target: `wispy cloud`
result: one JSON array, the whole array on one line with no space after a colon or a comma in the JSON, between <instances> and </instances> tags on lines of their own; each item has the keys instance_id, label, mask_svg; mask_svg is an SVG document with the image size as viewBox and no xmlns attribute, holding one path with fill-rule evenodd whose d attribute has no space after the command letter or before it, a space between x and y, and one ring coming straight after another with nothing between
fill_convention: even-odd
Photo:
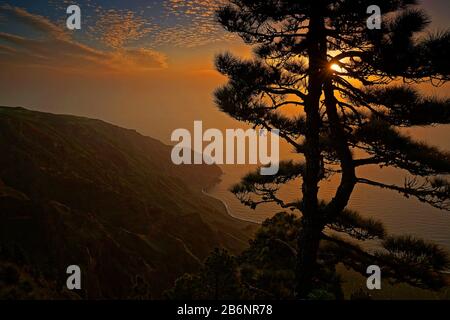
<instances>
[{"instance_id":1,"label":"wispy cloud","mask_svg":"<svg viewBox=\"0 0 450 320\"><path fill-rule=\"evenodd\" d=\"M174 26L160 30L157 36L154 40L156 45L167 44L169 43L178 47L195 47L208 44L235 39L235 36L224 31L220 25L215 20L215 13L218 8L226 3L226 0L169 0L164 2L167 16L174 16L178 18L179 23Z\"/></svg>"},{"instance_id":2,"label":"wispy cloud","mask_svg":"<svg viewBox=\"0 0 450 320\"><path fill-rule=\"evenodd\" d=\"M73 39L71 34L45 17L33 14L19 8L5 5L0 7L0 14L8 20L11 19L28 26L39 33L39 37L31 38L9 33L0 32L0 64L16 64L22 66L44 67L49 68L61 68L66 71L73 71L86 72L90 71L103 72L140 72L158 69L167 68L166 55L151 49L141 48L130 48L124 47L127 36L139 37L139 33L136 28L139 28L139 23L135 24L131 22L125 27L126 32L116 32L116 37L106 38L113 50L102 50L88 46ZM132 16L127 16L130 21ZM113 28L109 33L114 33Z\"/></svg>"},{"instance_id":3,"label":"wispy cloud","mask_svg":"<svg viewBox=\"0 0 450 320\"><path fill-rule=\"evenodd\" d=\"M123 48L128 43L138 40L142 38L150 33L155 31L157 27L141 16L136 15L133 11L124 11L112 9L106 10L98 9L97 14L98 18L94 25L88 27L90 35L100 41L105 45L114 48Z\"/></svg>"},{"instance_id":4,"label":"wispy cloud","mask_svg":"<svg viewBox=\"0 0 450 320\"><path fill-rule=\"evenodd\" d=\"M14 29L8 28L0 37L0 64L7 63L28 66L54 68L75 71L135 72L166 68L168 59L160 50L173 54L173 48L191 48L234 40L235 36L225 31L215 20L215 10L228 0L172 0L143 2L131 8L124 4L114 8L94 0L77 0L82 9L82 31L72 32L65 28L65 8L70 1L48 1L48 4L53 10L52 20L44 15L43 10L37 10L40 14L10 5L0 5L0 17L3 17L3 24L13 22L27 26L27 31L31 28L33 32L20 33L21 28Z\"/></svg>"},{"instance_id":5,"label":"wispy cloud","mask_svg":"<svg viewBox=\"0 0 450 320\"><path fill-rule=\"evenodd\" d=\"M152 47L157 48L162 46L167 47L180 47L191 48L236 38L225 30L215 21L215 11L228 0L166 0L161 2L159 10L153 6L137 8L133 10L112 8L106 8L99 5L94 11L96 12L95 21L89 28L90 35L105 45L115 48L124 46L129 43L143 39Z\"/></svg>"},{"instance_id":6,"label":"wispy cloud","mask_svg":"<svg viewBox=\"0 0 450 320\"><path fill-rule=\"evenodd\" d=\"M46 18L40 15L32 14L21 8L11 6L11 5L6 4L0 7L0 13L2 13L4 17L16 20L23 23L44 34L48 34L54 38L61 39L67 39L68 37L65 31L57 26L51 22Z\"/></svg>"}]
</instances>

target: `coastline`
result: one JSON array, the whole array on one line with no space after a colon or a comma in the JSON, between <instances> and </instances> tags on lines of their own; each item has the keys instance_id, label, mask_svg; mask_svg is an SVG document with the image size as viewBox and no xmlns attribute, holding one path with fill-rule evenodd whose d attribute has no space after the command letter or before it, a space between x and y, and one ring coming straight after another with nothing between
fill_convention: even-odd
<instances>
[{"instance_id":1,"label":"coastline","mask_svg":"<svg viewBox=\"0 0 450 320\"><path fill-rule=\"evenodd\" d=\"M209 193L204 189L202 189L202 194L203 194L213 199L220 201L225 208L226 211L229 216L233 218L241 221L258 225L261 225L261 223L256 221L254 221L247 219L242 218L235 215L234 216L228 205L225 201L216 196L213 195Z\"/></svg>"}]
</instances>

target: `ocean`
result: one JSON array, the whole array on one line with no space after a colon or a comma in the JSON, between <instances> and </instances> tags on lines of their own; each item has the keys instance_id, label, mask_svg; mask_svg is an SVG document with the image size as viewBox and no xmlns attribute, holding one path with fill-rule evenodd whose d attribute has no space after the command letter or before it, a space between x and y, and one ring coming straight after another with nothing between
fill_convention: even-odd
<instances>
[{"instance_id":1,"label":"ocean","mask_svg":"<svg viewBox=\"0 0 450 320\"><path fill-rule=\"evenodd\" d=\"M357 185L353 193L348 207L358 212L365 217L372 217L383 222L388 233L395 235L402 235L406 234L423 238L441 245L450 253L450 212L434 208L414 198L406 198L401 194L392 191L365 185ZM208 194L221 200L226 204L231 215L240 219L259 223L279 212L284 210L274 205L263 205L253 210L241 204L229 190L232 185L236 183L248 172L256 169L255 166L236 165L230 166L221 166L224 173L220 183L208 190ZM417 139L439 147L443 150L450 151L450 126L438 126L437 127L417 128L410 129L405 132ZM376 166L370 166L359 169L356 175L383 182L403 185L405 177L410 176L406 171L390 168L380 168ZM301 181L297 180L283 187L280 191L281 199L290 200L301 198ZM320 186L320 197L324 200L329 200L333 197L340 176L334 176L328 181L324 181ZM372 242L368 242L365 246L372 247L377 246Z\"/></svg>"}]
</instances>

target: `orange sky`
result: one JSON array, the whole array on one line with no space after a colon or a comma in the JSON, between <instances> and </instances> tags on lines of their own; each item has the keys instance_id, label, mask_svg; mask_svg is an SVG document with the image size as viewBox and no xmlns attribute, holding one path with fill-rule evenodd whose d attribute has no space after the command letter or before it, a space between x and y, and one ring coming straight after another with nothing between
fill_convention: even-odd
<instances>
[{"instance_id":1,"label":"orange sky","mask_svg":"<svg viewBox=\"0 0 450 320\"><path fill-rule=\"evenodd\" d=\"M64 27L63 1L44 1L27 6L28 1L7 1L8 5L0 7L0 105L17 106L58 113L67 113L97 118L122 126L136 129L140 132L168 142L172 131L181 127L191 128L193 120L204 120L204 127L232 128L243 126L217 110L213 103L212 91L226 80L213 69L214 54L228 50L241 57L250 57L251 49L243 44L240 39L232 38L213 22L212 14L218 1L129 1L134 8L105 7L106 1L92 1L85 1L90 13L86 15L87 27L80 33L68 32ZM443 27L444 20L438 13L442 1L434 0L425 3L436 17L434 29ZM447 95L450 91L448 86L438 90L429 86L424 89L431 94ZM147 8L139 7L140 2L153 4Z\"/></svg>"}]
</instances>

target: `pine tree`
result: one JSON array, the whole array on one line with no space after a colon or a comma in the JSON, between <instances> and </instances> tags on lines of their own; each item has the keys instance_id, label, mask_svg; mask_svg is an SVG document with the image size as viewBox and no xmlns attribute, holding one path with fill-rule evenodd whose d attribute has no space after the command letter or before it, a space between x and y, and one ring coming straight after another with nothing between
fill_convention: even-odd
<instances>
[{"instance_id":1,"label":"pine tree","mask_svg":"<svg viewBox=\"0 0 450 320\"><path fill-rule=\"evenodd\" d=\"M312 290L319 248L323 240L341 252L344 262L361 271L370 263L378 263L392 277L418 286L435 288L443 284L438 272L448 266L446 255L439 247L411 237L387 237L380 222L365 218L346 208L356 184L366 184L398 192L444 210L450 210L450 184L442 175L450 173L450 154L416 141L400 132L398 128L446 123L450 122L450 100L423 96L413 84L428 82L438 86L449 80L450 64L447 55L450 50L450 31L430 35L424 32L430 21L426 14L418 8L416 0L232 0L217 11L217 19L227 31L237 34L248 44L254 46L254 59L243 60L227 52L216 57L216 69L229 78L228 83L215 92L216 103L221 110L236 119L260 128L280 130L279 135L302 157L302 161L281 161L279 173L273 176L261 176L257 173L250 173L232 190L243 203L253 208L262 203L274 203L283 208L302 213L302 226L297 245L296 292L297 298L305 298ZM403 185L393 185L379 181L374 181L357 175L357 169L367 165L389 166L405 170L409 173ZM366 252L354 244L327 233L328 228L360 240L381 239L384 249L374 254ZM301 199L286 203L277 193L282 185L297 178L302 180ZM340 175L340 182L331 201L321 201L318 196L319 182L335 174ZM372 5L378 5L382 14L381 28L371 30L367 27L368 9Z\"/></svg>"},{"instance_id":2,"label":"pine tree","mask_svg":"<svg viewBox=\"0 0 450 320\"><path fill-rule=\"evenodd\" d=\"M176 280L173 288L170 289L165 292L165 297L171 300L189 299L192 300L221 300L240 299L242 295L240 282L239 284L237 264L234 257L229 254L226 250L216 248L208 255L203 263L203 267L195 274L186 274Z\"/></svg>"}]
</instances>

